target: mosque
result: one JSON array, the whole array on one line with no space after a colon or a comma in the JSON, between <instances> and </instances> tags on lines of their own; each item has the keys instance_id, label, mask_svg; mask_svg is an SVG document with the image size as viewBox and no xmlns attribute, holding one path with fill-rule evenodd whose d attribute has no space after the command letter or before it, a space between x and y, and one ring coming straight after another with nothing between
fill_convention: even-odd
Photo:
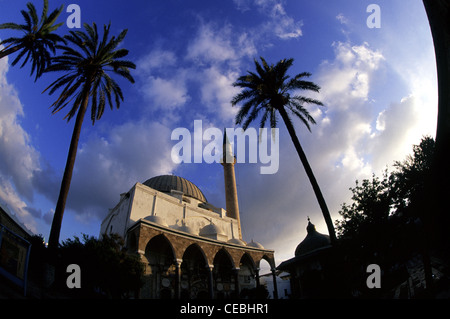
<instances>
[{"instance_id":1,"label":"mosque","mask_svg":"<svg viewBox=\"0 0 450 319\"><path fill-rule=\"evenodd\" d=\"M139 293L139 298L160 299L214 299L237 298L260 287L259 274L260 261L265 260L270 265L274 284L273 297L277 297L274 251L266 248L256 241L244 242L241 229L234 167L236 159L230 160L231 147L225 135L224 140L222 165L224 170L226 209L216 207L209 203L200 189L193 183L181 177L172 175L164 175L151 178L142 183L137 183L127 192L120 195L120 199L115 207L111 209L101 225L100 235L116 233L125 239L126 247L130 253L138 254L145 267L144 284Z\"/></svg>"}]
</instances>

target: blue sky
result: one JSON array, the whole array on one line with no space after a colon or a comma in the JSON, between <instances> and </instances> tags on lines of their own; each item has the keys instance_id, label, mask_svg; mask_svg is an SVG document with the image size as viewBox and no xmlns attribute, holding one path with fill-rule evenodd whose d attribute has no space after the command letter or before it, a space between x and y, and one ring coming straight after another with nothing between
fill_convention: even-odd
<instances>
[{"instance_id":1,"label":"blue sky","mask_svg":"<svg viewBox=\"0 0 450 319\"><path fill-rule=\"evenodd\" d=\"M62 227L61 239L84 233L98 236L101 220L118 201L120 193L126 192L136 183L157 175L171 173L187 178L200 187L210 202L219 207L225 207L222 166L215 164L174 164L169 153L176 142L169 139L174 128L185 127L192 131L194 120L202 120L203 127L233 127L237 107L231 107L230 99L239 91L231 85L239 76L253 69L253 59L262 56L272 64L286 57L295 59L290 75L306 71L312 73L311 79L323 89L314 97L320 99L326 106L309 108L317 123L310 133L299 121L295 121L297 133L313 168L334 220L339 218L340 205L350 199L355 180L366 178L405 158L424 135L434 136L436 127L437 99L436 72L432 39L422 1L338 0L295 1L291 0L246 0L208 1L204 0L132 1L52 1L50 9L75 3L80 6L82 23L110 24L115 35L127 27L128 33L123 44L130 51L129 58L138 65L132 73L136 80L136 84L120 81L126 97L119 110L107 111L94 127L87 118L82 130L74 175ZM48 238L50 226L74 123L63 120L65 113L52 115L49 107L57 97L41 93L52 81L54 75L44 76L35 83L29 76L30 67L10 67L10 58L0 60L0 200L31 230ZM235 166L244 240L255 240L276 251L277 263L292 257L296 246L305 236L308 215L319 231L326 233L326 227L311 187L284 126L280 120L280 169L275 175L260 175L260 164L243 164ZM27 1L0 1L0 22L23 22L20 13ZM368 4L378 4L381 10L381 28L369 29L366 24ZM18 35L11 31L0 30L0 38ZM59 30L62 35L70 30L64 24ZM34 1L38 11L43 7L41 1ZM64 22L70 13L60 15L60 22Z\"/></svg>"}]
</instances>

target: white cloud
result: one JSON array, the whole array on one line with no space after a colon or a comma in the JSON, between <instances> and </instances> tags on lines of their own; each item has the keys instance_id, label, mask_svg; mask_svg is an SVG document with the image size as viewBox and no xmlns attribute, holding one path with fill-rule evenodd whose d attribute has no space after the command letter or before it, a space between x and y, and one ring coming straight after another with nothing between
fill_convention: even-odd
<instances>
[{"instance_id":1,"label":"white cloud","mask_svg":"<svg viewBox=\"0 0 450 319\"><path fill-rule=\"evenodd\" d=\"M163 110L166 115L165 121L177 121L179 117L177 110L186 105L191 99L187 87L189 79L189 70L182 68L178 65L179 60L174 52L160 48L156 48L143 56L137 61L138 69L139 85L139 90L143 96L149 103L147 107L147 111L158 111Z\"/></svg>"},{"instance_id":2,"label":"white cloud","mask_svg":"<svg viewBox=\"0 0 450 319\"><path fill-rule=\"evenodd\" d=\"M227 24L221 27L218 27L211 23L206 23L202 22L199 27L197 35L188 43L186 58L195 62L197 67L207 64L216 64L224 62L232 66L236 66L242 57L253 57L256 53L256 49L252 40L248 33L245 32L241 33L237 32L231 25Z\"/></svg>"},{"instance_id":3,"label":"white cloud","mask_svg":"<svg viewBox=\"0 0 450 319\"><path fill-rule=\"evenodd\" d=\"M180 58L171 51L159 47L140 58L138 64L142 66L139 74L141 81L140 92L150 101L149 109L156 110L164 110L165 118L162 122L169 123L178 122L181 118L180 110L199 94L199 99L203 106L201 113L194 113L189 115L202 118L207 112L227 121L234 117L236 110L231 107L230 102L237 90L231 86L239 74L239 68L242 57L252 57L256 52L253 42L247 32L237 33L231 25L226 25L219 27L212 23L205 23L202 19L198 27L198 31L193 38L188 41L185 48L186 54L184 58Z\"/></svg>"},{"instance_id":4,"label":"white cloud","mask_svg":"<svg viewBox=\"0 0 450 319\"><path fill-rule=\"evenodd\" d=\"M381 125L383 129L373 135L373 140L369 145L368 151L373 154L373 167L380 169L388 164L390 165L394 162L386 162L387 158L398 160L403 160L407 154L411 153L413 144L417 144L423 135L422 131L417 129L420 125L421 118L420 117L419 107L417 103L417 99L413 96L409 96L396 103L392 103L384 110L380 114L377 119L377 125Z\"/></svg>"},{"instance_id":5,"label":"white cloud","mask_svg":"<svg viewBox=\"0 0 450 319\"><path fill-rule=\"evenodd\" d=\"M349 21L347 17L346 17L341 13L337 15L336 18L341 24L346 25L350 22Z\"/></svg>"},{"instance_id":6,"label":"white cloud","mask_svg":"<svg viewBox=\"0 0 450 319\"><path fill-rule=\"evenodd\" d=\"M275 33L279 38L284 39L288 39L297 38L302 36L302 32L301 28L303 25L303 21L295 21L292 17L288 16L282 4L281 3L277 3L273 5L270 14L271 20L269 24L271 28L275 31Z\"/></svg>"},{"instance_id":7,"label":"white cloud","mask_svg":"<svg viewBox=\"0 0 450 319\"><path fill-rule=\"evenodd\" d=\"M171 173L176 166L172 161L170 156L171 152L170 129L162 124L145 120L137 122L127 122L121 125L109 127L107 133L103 136L96 134L89 137L86 142L81 145L77 154L77 159L67 204L67 208L76 212L78 218L87 219L96 218L101 220L108 213L108 208L112 208L118 202L119 194L127 191L137 182L142 182L151 177L158 175Z\"/></svg>"},{"instance_id":8,"label":"white cloud","mask_svg":"<svg viewBox=\"0 0 450 319\"><path fill-rule=\"evenodd\" d=\"M6 203L9 207L29 229L36 232L36 226L31 209L22 198L33 201L34 193L32 182L32 178L34 174L39 168L39 152L31 145L29 136L20 123L20 118L25 116L22 105L15 89L12 85L8 83L6 76L8 69L8 58L0 59L0 165L0 200Z\"/></svg>"},{"instance_id":9,"label":"white cloud","mask_svg":"<svg viewBox=\"0 0 450 319\"><path fill-rule=\"evenodd\" d=\"M191 99L187 91L185 74L181 72L172 78L165 78L150 76L147 77L141 89L145 97L147 97L152 103L152 107L159 109L175 110L183 105Z\"/></svg>"},{"instance_id":10,"label":"white cloud","mask_svg":"<svg viewBox=\"0 0 450 319\"><path fill-rule=\"evenodd\" d=\"M230 102L235 94L239 93L239 89L232 86L232 83L237 79L238 75L236 72L228 71L223 72L216 67L212 67L205 70L202 74L204 82L201 88L201 97L203 102L211 112L216 113L219 111L219 116L225 120L230 119L234 119L234 117L237 112L237 108L232 108Z\"/></svg>"},{"instance_id":11,"label":"white cloud","mask_svg":"<svg viewBox=\"0 0 450 319\"><path fill-rule=\"evenodd\" d=\"M149 73L154 70L158 70L167 68L176 65L177 61L177 58L174 52L167 50L159 49L155 49L139 59L137 63L137 72Z\"/></svg>"},{"instance_id":12,"label":"white cloud","mask_svg":"<svg viewBox=\"0 0 450 319\"><path fill-rule=\"evenodd\" d=\"M237 59L237 53L232 44L231 39L231 33L232 31L231 26L227 25L219 30L213 30L213 26L209 24L202 24L199 29L197 35L187 48L187 58L197 61L197 63L210 62L221 62Z\"/></svg>"},{"instance_id":13,"label":"white cloud","mask_svg":"<svg viewBox=\"0 0 450 319\"><path fill-rule=\"evenodd\" d=\"M2 154L0 158L0 173L4 176L9 176L17 191L31 200L33 196L33 192L30 181L34 170L38 169L38 164L39 154L30 143L30 137L20 124L20 118L24 116L23 107L13 86L8 83L6 79L6 74L8 69L7 58L0 60L0 154Z\"/></svg>"},{"instance_id":14,"label":"white cloud","mask_svg":"<svg viewBox=\"0 0 450 319\"><path fill-rule=\"evenodd\" d=\"M348 42L334 42L333 46L335 53L335 59L332 61L324 61L320 67L319 82L322 88L321 93L325 100L326 104L331 104L335 107L344 108L348 108L349 100L355 99L367 101L369 97L369 90L371 77L374 71L376 71L384 58L381 52L370 49L368 43L364 43L358 46L352 45Z\"/></svg>"},{"instance_id":15,"label":"white cloud","mask_svg":"<svg viewBox=\"0 0 450 319\"><path fill-rule=\"evenodd\" d=\"M37 232L37 223L28 209L27 205L21 198L14 188L10 181L4 178L0 174L0 201L4 204L10 209L11 213L18 217L19 222L23 223L28 229L35 233Z\"/></svg>"},{"instance_id":16,"label":"white cloud","mask_svg":"<svg viewBox=\"0 0 450 319\"><path fill-rule=\"evenodd\" d=\"M238 10L244 12L248 10L253 6L266 17L264 24L257 27L256 33L263 34L262 39L267 40L267 35L272 34L281 39L285 40L299 38L302 34L303 21L297 21L287 13L282 1L276 0L255 0L251 3L253 1L235 0Z\"/></svg>"}]
</instances>

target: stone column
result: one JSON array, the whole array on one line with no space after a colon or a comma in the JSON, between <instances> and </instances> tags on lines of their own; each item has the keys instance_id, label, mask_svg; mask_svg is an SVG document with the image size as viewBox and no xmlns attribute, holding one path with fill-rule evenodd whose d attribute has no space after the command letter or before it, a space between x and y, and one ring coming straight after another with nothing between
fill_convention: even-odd
<instances>
[{"instance_id":1,"label":"stone column","mask_svg":"<svg viewBox=\"0 0 450 319\"><path fill-rule=\"evenodd\" d=\"M240 268L237 268L233 269L235 281L235 288L236 298L239 298L240 292L239 278L239 274Z\"/></svg>"},{"instance_id":2,"label":"stone column","mask_svg":"<svg viewBox=\"0 0 450 319\"><path fill-rule=\"evenodd\" d=\"M259 270L260 270L259 268L255 268L255 273L256 287L259 288L260 286L260 281Z\"/></svg>"},{"instance_id":3,"label":"stone column","mask_svg":"<svg viewBox=\"0 0 450 319\"><path fill-rule=\"evenodd\" d=\"M274 268L271 269L273 279L274 293L274 299L278 299L278 291L277 286L276 273L276 269Z\"/></svg>"},{"instance_id":4,"label":"stone column","mask_svg":"<svg viewBox=\"0 0 450 319\"><path fill-rule=\"evenodd\" d=\"M177 299L181 299L181 263L184 261L181 259L176 259L175 258L174 263L176 267L175 289L175 298Z\"/></svg>"},{"instance_id":5,"label":"stone column","mask_svg":"<svg viewBox=\"0 0 450 319\"><path fill-rule=\"evenodd\" d=\"M207 265L206 267L208 271L208 283L209 295L210 299L214 299L214 290L213 273L214 265Z\"/></svg>"}]
</instances>

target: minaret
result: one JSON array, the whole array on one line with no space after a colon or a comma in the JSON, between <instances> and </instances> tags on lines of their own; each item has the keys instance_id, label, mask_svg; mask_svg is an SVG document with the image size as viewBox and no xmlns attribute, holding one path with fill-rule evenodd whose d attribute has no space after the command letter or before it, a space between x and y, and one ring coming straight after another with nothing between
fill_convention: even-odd
<instances>
[{"instance_id":1,"label":"minaret","mask_svg":"<svg viewBox=\"0 0 450 319\"><path fill-rule=\"evenodd\" d=\"M224 168L225 193L226 199L226 214L228 217L236 219L238 224L238 231L239 239L243 240L242 239L241 226L240 221L238 200L234 166L236 162L236 158L233 156L232 147L228 139L226 134L226 130L224 130L222 164Z\"/></svg>"}]
</instances>

